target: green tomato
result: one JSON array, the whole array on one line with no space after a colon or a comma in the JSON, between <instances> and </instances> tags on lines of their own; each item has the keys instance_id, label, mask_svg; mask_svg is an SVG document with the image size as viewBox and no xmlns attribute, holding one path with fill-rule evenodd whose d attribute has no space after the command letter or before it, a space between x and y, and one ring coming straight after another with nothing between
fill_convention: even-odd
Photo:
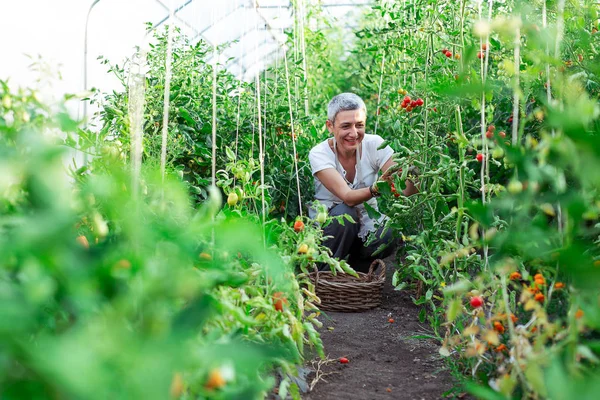
<instances>
[{"instance_id":1,"label":"green tomato","mask_svg":"<svg viewBox=\"0 0 600 400\"><path fill-rule=\"evenodd\" d=\"M507 189L511 194L517 194L523 191L523 185L520 181L516 180L511 180L511 182L509 182Z\"/></svg>"},{"instance_id":2,"label":"green tomato","mask_svg":"<svg viewBox=\"0 0 600 400\"><path fill-rule=\"evenodd\" d=\"M26 123L30 122L30 117L29 113L24 110L20 113L20 117L22 121Z\"/></svg>"},{"instance_id":3,"label":"green tomato","mask_svg":"<svg viewBox=\"0 0 600 400\"><path fill-rule=\"evenodd\" d=\"M9 95L5 95L2 99L2 106L7 109L10 109L12 106L12 100L10 96Z\"/></svg>"},{"instance_id":4,"label":"green tomato","mask_svg":"<svg viewBox=\"0 0 600 400\"><path fill-rule=\"evenodd\" d=\"M232 207L236 205L239 199L238 195L234 192L231 192L228 196L228 197L227 201L228 205Z\"/></svg>"},{"instance_id":5,"label":"green tomato","mask_svg":"<svg viewBox=\"0 0 600 400\"><path fill-rule=\"evenodd\" d=\"M504 151L503 149L499 147L495 147L492 152L492 157L495 159L499 159L503 157L504 155Z\"/></svg>"},{"instance_id":6,"label":"green tomato","mask_svg":"<svg viewBox=\"0 0 600 400\"><path fill-rule=\"evenodd\" d=\"M319 222L321 224L325 223L327 218L327 213L323 212L319 212L316 217L317 222Z\"/></svg>"}]
</instances>

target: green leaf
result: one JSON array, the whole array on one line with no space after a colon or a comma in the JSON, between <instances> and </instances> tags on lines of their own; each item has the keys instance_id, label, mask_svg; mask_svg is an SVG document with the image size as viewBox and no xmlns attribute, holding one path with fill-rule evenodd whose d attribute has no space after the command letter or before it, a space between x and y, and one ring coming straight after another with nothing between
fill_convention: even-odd
<instances>
[{"instance_id":1,"label":"green leaf","mask_svg":"<svg viewBox=\"0 0 600 400\"><path fill-rule=\"evenodd\" d=\"M449 322L453 322L459 314L462 308L462 302L458 299L453 299L448 306L447 311L447 321Z\"/></svg>"},{"instance_id":2,"label":"green leaf","mask_svg":"<svg viewBox=\"0 0 600 400\"><path fill-rule=\"evenodd\" d=\"M72 132L76 131L79 124L80 123L76 121L71 118L68 113L62 112L57 114L57 119L59 123L60 127L60 129L64 132Z\"/></svg>"},{"instance_id":3,"label":"green leaf","mask_svg":"<svg viewBox=\"0 0 600 400\"><path fill-rule=\"evenodd\" d=\"M425 297L426 300L431 300L431 299L433 295L433 288L432 290L431 288L427 290Z\"/></svg>"},{"instance_id":4,"label":"green leaf","mask_svg":"<svg viewBox=\"0 0 600 400\"><path fill-rule=\"evenodd\" d=\"M527 379L535 391L541 395L542 397L546 397L546 386L544 382L544 375L540 364L532 362L528 362L525 371L525 375Z\"/></svg>"},{"instance_id":5,"label":"green leaf","mask_svg":"<svg viewBox=\"0 0 600 400\"><path fill-rule=\"evenodd\" d=\"M506 400L506 398L501 394L495 391L490 388L482 386L472 382L467 382L465 385L467 391L475 396L479 399L488 400Z\"/></svg>"},{"instance_id":6,"label":"green leaf","mask_svg":"<svg viewBox=\"0 0 600 400\"><path fill-rule=\"evenodd\" d=\"M444 288L443 292L445 296L447 296L455 294L460 294L465 292L471 288L472 284L470 281L465 280L461 280L461 281L455 283L451 285Z\"/></svg>"},{"instance_id":7,"label":"green leaf","mask_svg":"<svg viewBox=\"0 0 600 400\"><path fill-rule=\"evenodd\" d=\"M425 308L422 308L419 313L418 316L419 321L422 323L424 323L426 319L427 312Z\"/></svg>"},{"instance_id":8,"label":"green leaf","mask_svg":"<svg viewBox=\"0 0 600 400\"><path fill-rule=\"evenodd\" d=\"M363 203L368 215L371 219L378 219L381 217L381 213L380 213L374 208L366 202L364 203Z\"/></svg>"},{"instance_id":9,"label":"green leaf","mask_svg":"<svg viewBox=\"0 0 600 400\"><path fill-rule=\"evenodd\" d=\"M200 329L213 313L214 314L219 304L217 300L212 295L202 295L196 299L178 314L175 319L173 325L174 325L174 329L182 331L190 331Z\"/></svg>"},{"instance_id":10,"label":"green leaf","mask_svg":"<svg viewBox=\"0 0 600 400\"><path fill-rule=\"evenodd\" d=\"M225 147L226 154L228 159L232 161L235 161L235 155L229 146Z\"/></svg>"}]
</instances>

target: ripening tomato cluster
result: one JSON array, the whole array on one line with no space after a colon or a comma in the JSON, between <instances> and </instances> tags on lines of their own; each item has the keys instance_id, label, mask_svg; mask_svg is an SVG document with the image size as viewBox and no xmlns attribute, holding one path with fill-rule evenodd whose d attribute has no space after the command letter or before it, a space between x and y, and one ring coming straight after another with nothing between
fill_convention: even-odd
<instances>
[{"instance_id":1,"label":"ripening tomato cluster","mask_svg":"<svg viewBox=\"0 0 600 400\"><path fill-rule=\"evenodd\" d=\"M400 197L400 194L395 187L395 186L394 182L391 182L390 185L392 194L396 197Z\"/></svg>"},{"instance_id":2,"label":"ripening tomato cluster","mask_svg":"<svg viewBox=\"0 0 600 400\"><path fill-rule=\"evenodd\" d=\"M448 58L452 58L453 55L452 52L445 48L441 50L441 53L445 55ZM459 54L455 54L454 56L457 60L460 59L460 55Z\"/></svg>"},{"instance_id":3,"label":"ripening tomato cluster","mask_svg":"<svg viewBox=\"0 0 600 400\"><path fill-rule=\"evenodd\" d=\"M486 131L485 135L487 139L491 139L494 138L495 126L493 125L489 125ZM504 131L500 131L497 135L501 138L505 138L506 136L506 132Z\"/></svg>"},{"instance_id":4,"label":"ripening tomato cluster","mask_svg":"<svg viewBox=\"0 0 600 400\"><path fill-rule=\"evenodd\" d=\"M423 106L424 102L422 98L417 98L416 100L412 100L409 96L405 96L400 106L406 110L408 112L410 112L417 107Z\"/></svg>"},{"instance_id":5,"label":"ripening tomato cluster","mask_svg":"<svg viewBox=\"0 0 600 400\"><path fill-rule=\"evenodd\" d=\"M487 50L487 44L485 43L484 42L481 46L481 51L478 52L477 56L479 59L483 59L485 57L485 53Z\"/></svg>"},{"instance_id":6,"label":"ripening tomato cluster","mask_svg":"<svg viewBox=\"0 0 600 400\"><path fill-rule=\"evenodd\" d=\"M284 308L284 304L286 307L289 303L283 292L275 292L272 297L273 297L273 302L275 310L282 312Z\"/></svg>"}]
</instances>

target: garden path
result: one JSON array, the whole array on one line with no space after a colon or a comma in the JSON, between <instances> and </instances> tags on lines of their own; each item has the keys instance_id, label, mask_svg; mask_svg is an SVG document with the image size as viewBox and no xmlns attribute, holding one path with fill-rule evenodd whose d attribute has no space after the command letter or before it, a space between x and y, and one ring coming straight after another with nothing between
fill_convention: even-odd
<instances>
[{"instance_id":1,"label":"garden path","mask_svg":"<svg viewBox=\"0 0 600 400\"><path fill-rule=\"evenodd\" d=\"M324 325L320 331L325 348L325 354L332 360L318 367L317 360L313 364L313 370L320 369L319 373L323 374L310 393L305 394L301 397L306 400L355 399L365 400L376 399L434 399L447 398L446 393L454 386L455 382L438 353L439 343L432 339L413 338L417 336L431 334L430 328L418 320L419 307L414 304L411 298L411 290L395 291L391 284L391 279L394 269L395 257L390 257L386 260L387 274L382 305L375 309L358 313L326 312L320 319ZM350 363L342 364L337 360L341 357L347 357ZM314 371L307 378L309 385L315 376ZM389 323L391 317L395 322Z\"/></svg>"}]
</instances>

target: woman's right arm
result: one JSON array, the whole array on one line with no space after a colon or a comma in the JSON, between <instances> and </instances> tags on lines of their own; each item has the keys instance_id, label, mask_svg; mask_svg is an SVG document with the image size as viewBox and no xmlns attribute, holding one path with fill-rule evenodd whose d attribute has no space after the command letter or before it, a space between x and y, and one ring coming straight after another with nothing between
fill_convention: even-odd
<instances>
[{"instance_id":1,"label":"woman's right arm","mask_svg":"<svg viewBox=\"0 0 600 400\"><path fill-rule=\"evenodd\" d=\"M371 191L369 187L354 189L349 188L347 184L337 170L332 168L327 168L316 173L315 175L324 186L333 194L342 200L348 206L353 207L362 203L372 198Z\"/></svg>"}]
</instances>

